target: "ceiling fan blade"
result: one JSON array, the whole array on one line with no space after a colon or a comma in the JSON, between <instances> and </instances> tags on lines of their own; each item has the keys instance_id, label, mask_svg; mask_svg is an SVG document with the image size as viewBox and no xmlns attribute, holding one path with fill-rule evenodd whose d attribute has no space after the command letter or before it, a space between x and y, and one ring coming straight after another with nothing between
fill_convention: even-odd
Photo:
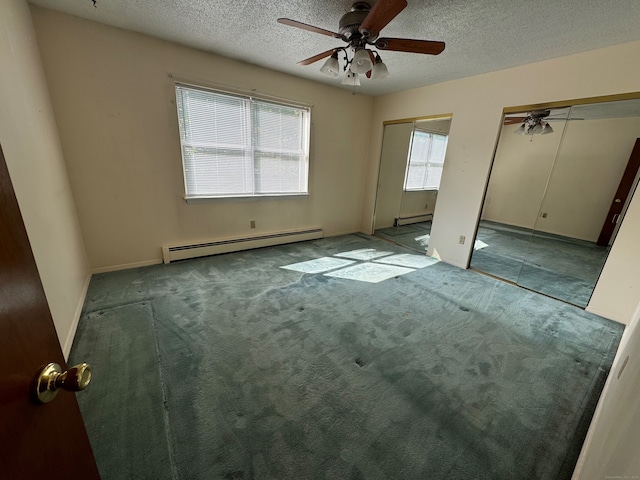
<instances>
[{"instance_id":1,"label":"ceiling fan blade","mask_svg":"<svg viewBox=\"0 0 640 480\"><path fill-rule=\"evenodd\" d=\"M407 6L406 0L378 0L362 22L359 28L360 33L366 38L373 38L377 37L380 31Z\"/></svg>"},{"instance_id":2,"label":"ceiling fan blade","mask_svg":"<svg viewBox=\"0 0 640 480\"><path fill-rule=\"evenodd\" d=\"M418 40L394 38L380 38L375 43L375 47L382 50L387 50L405 52L438 55L445 49L445 43L437 41Z\"/></svg>"},{"instance_id":3,"label":"ceiling fan blade","mask_svg":"<svg viewBox=\"0 0 640 480\"><path fill-rule=\"evenodd\" d=\"M314 56L301 61L297 62L298 65L302 65L303 66L311 64L324 58L328 57L333 54L333 52L337 49L331 49L329 50L321 53Z\"/></svg>"},{"instance_id":4,"label":"ceiling fan blade","mask_svg":"<svg viewBox=\"0 0 640 480\"><path fill-rule=\"evenodd\" d=\"M526 119L526 117L505 117L504 121L504 125L510 125L523 123Z\"/></svg>"},{"instance_id":5,"label":"ceiling fan blade","mask_svg":"<svg viewBox=\"0 0 640 480\"><path fill-rule=\"evenodd\" d=\"M336 38L342 38L339 34L334 32L310 25L287 18L278 18L277 22L282 24L299 28L305 30Z\"/></svg>"},{"instance_id":6,"label":"ceiling fan blade","mask_svg":"<svg viewBox=\"0 0 640 480\"><path fill-rule=\"evenodd\" d=\"M581 120L585 120L584 118L568 117L547 117L543 119L548 122L549 121L566 121Z\"/></svg>"}]
</instances>

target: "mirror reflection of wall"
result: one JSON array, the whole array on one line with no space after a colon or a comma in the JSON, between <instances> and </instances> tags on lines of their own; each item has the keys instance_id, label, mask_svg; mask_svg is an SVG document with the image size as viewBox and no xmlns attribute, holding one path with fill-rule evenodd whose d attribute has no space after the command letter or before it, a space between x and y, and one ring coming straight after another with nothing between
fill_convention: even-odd
<instances>
[{"instance_id":1,"label":"mirror reflection of wall","mask_svg":"<svg viewBox=\"0 0 640 480\"><path fill-rule=\"evenodd\" d=\"M618 227L637 183L640 164L640 141L634 150L640 131L640 100L622 100L613 102L578 105L564 108L544 109L506 115L495 156L474 246L470 267L517 284L524 287L586 308ZM542 134L546 125L552 130Z\"/></svg>"},{"instance_id":2,"label":"mirror reflection of wall","mask_svg":"<svg viewBox=\"0 0 640 480\"><path fill-rule=\"evenodd\" d=\"M451 115L441 117L385 124L379 174L374 223L374 234L404 246L425 253L427 248L430 230L445 159L446 148L451 121Z\"/></svg>"}]
</instances>

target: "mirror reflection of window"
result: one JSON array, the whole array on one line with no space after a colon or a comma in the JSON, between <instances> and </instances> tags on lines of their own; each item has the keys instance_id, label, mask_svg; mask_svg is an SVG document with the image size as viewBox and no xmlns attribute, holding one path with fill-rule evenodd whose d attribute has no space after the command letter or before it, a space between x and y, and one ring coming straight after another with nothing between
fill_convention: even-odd
<instances>
[{"instance_id":1,"label":"mirror reflection of window","mask_svg":"<svg viewBox=\"0 0 640 480\"><path fill-rule=\"evenodd\" d=\"M414 128L412 136L410 154L408 159L404 185L404 191L437 190L439 189L445 157L448 135L445 135L424 131Z\"/></svg>"}]
</instances>

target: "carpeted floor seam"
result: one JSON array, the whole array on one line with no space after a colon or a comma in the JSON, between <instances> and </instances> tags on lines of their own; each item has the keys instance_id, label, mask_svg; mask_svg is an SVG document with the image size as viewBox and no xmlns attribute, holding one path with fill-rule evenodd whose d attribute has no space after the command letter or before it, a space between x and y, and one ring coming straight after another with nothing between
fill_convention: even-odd
<instances>
[{"instance_id":1,"label":"carpeted floor seam","mask_svg":"<svg viewBox=\"0 0 640 480\"><path fill-rule=\"evenodd\" d=\"M150 303L152 314L151 319L154 338L155 351L156 355L160 379L160 385L162 393L163 407L163 417L165 428L165 433L171 469L172 479L177 480L180 478L176 459L176 451L174 439L171 426L169 411L169 402L166 385L165 374L161 359L155 308L153 302Z\"/></svg>"}]
</instances>

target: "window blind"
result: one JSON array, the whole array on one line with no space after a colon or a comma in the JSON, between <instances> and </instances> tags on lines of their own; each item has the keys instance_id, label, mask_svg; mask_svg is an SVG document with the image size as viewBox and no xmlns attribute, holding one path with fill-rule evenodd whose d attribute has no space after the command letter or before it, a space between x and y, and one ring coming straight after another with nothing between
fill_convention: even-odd
<instances>
[{"instance_id":1,"label":"window blind","mask_svg":"<svg viewBox=\"0 0 640 480\"><path fill-rule=\"evenodd\" d=\"M176 94L186 194L187 198L304 194L308 191L309 108L270 102L248 97L217 92L176 84Z\"/></svg>"}]
</instances>

